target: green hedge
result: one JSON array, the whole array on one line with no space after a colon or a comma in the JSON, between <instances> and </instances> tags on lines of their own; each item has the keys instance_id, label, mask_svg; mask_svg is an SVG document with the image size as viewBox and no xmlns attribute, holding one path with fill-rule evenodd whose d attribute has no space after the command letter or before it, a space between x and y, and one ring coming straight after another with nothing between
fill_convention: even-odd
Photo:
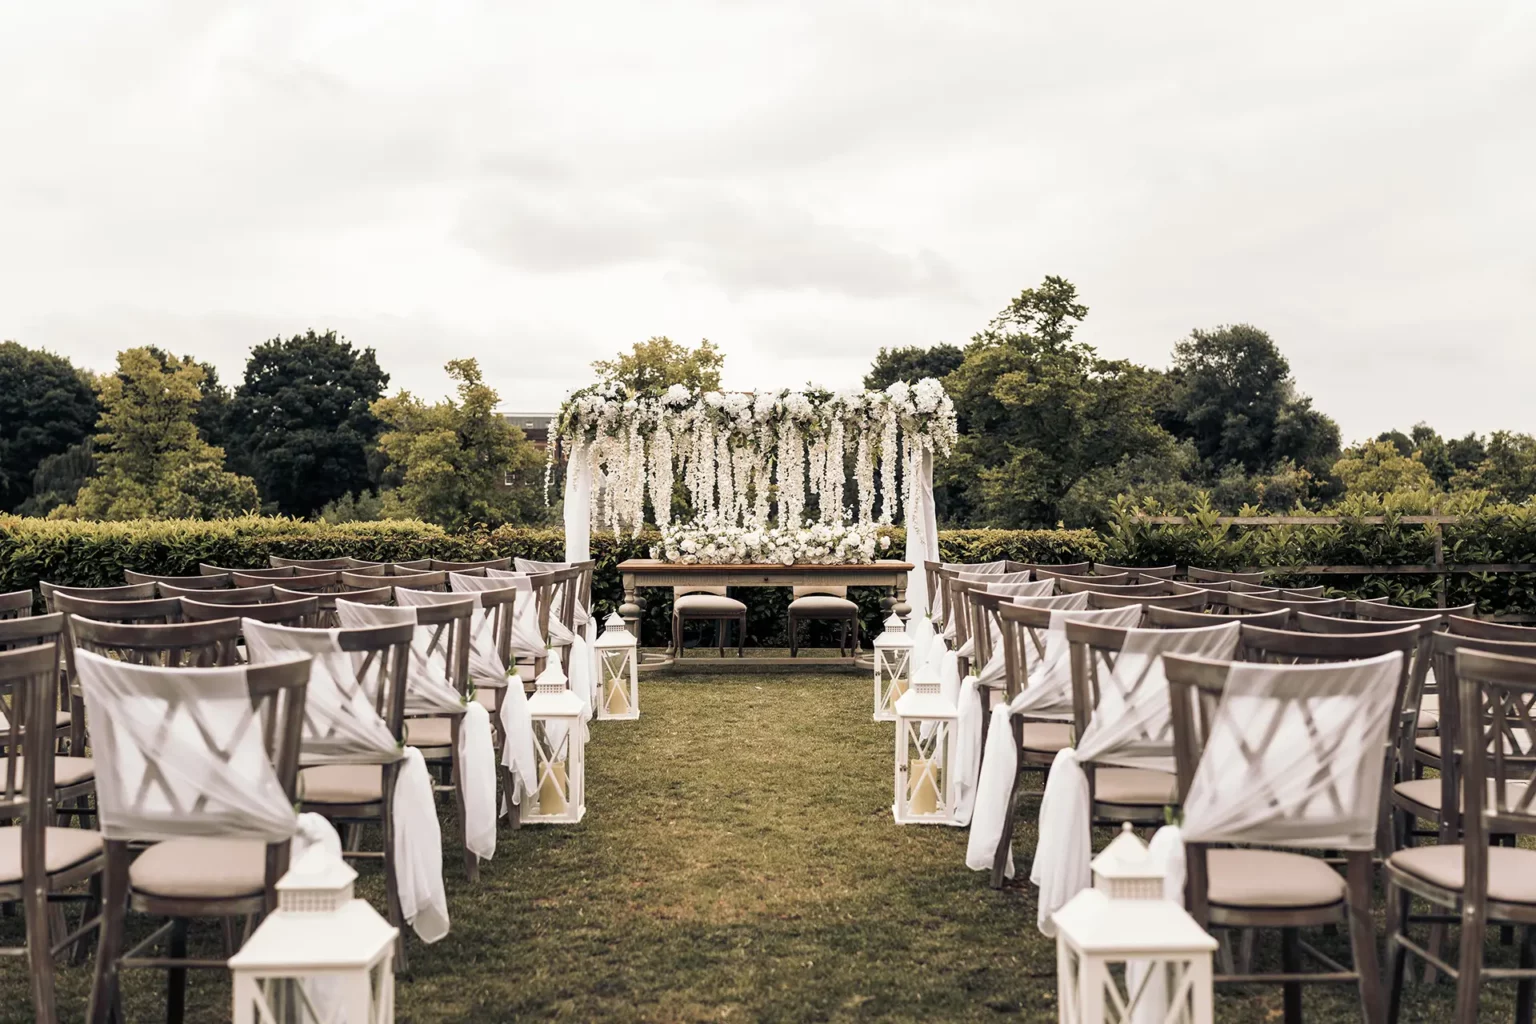
<instances>
[{"instance_id":1,"label":"green hedge","mask_svg":"<svg viewBox=\"0 0 1536 1024\"><path fill-rule=\"evenodd\" d=\"M0 516L0 592L32 588L41 580L76 586L121 585L125 569L164 575L196 575L201 562L232 567L266 567L270 554L296 558L356 557L369 560L400 561L430 557L465 561L510 556L558 561L564 554L563 534L559 529L511 527L457 534L415 520L335 525L278 518L256 517L217 521L150 521L107 523L50 520ZM1087 530L1024 531L972 530L941 532L941 552L948 561L984 561L1002 558L1038 562L1073 562L1100 556L1099 536ZM646 557L660 536L649 530L636 539L594 535L591 548L596 562L593 597L602 616L617 606L622 596L617 564L630 557ZM748 644L785 647L788 591L752 588L741 593L749 608ZM668 634L671 596L651 591L645 604L644 631L646 643L658 643ZM878 631L880 592L855 590L851 595L861 606L866 634ZM827 642L832 637L827 627L811 625L802 642ZM899 554L904 544L904 531L891 529L892 552Z\"/></svg>"}]
</instances>

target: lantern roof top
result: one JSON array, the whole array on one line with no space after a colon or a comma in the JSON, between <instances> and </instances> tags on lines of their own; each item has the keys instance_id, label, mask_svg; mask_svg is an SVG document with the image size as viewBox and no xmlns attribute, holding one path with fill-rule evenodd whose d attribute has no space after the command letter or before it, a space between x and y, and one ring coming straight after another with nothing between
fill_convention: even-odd
<instances>
[{"instance_id":1,"label":"lantern roof top","mask_svg":"<svg viewBox=\"0 0 1536 1024\"><path fill-rule=\"evenodd\" d=\"M1149 848L1138 836L1130 823L1126 821L1117 837L1092 861L1091 868L1095 875L1116 879L1139 878L1163 878L1166 870L1150 856Z\"/></svg>"},{"instance_id":2,"label":"lantern roof top","mask_svg":"<svg viewBox=\"0 0 1536 1024\"><path fill-rule=\"evenodd\" d=\"M539 688L528 699L528 712L534 718L579 717L583 711L583 703L579 696L567 688L556 689L550 688L546 689L544 684L539 684Z\"/></svg>"},{"instance_id":3,"label":"lantern roof top","mask_svg":"<svg viewBox=\"0 0 1536 1024\"><path fill-rule=\"evenodd\" d=\"M910 688L895 701L894 710L899 717L929 719L954 719L958 717L958 710L954 702L945 697L937 680L928 673L915 678Z\"/></svg>"},{"instance_id":4,"label":"lantern roof top","mask_svg":"<svg viewBox=\"0 0 1536 1024\"><path fill-rule=\"evenodd\" d=\"M636 641L635 637L627 630L627 626L623 619L614 612L603 622L604 628L594 643L596 647L625 647L634 645Z\"/></svg>"},{"instance_id":5,"label":"lantern roof top","mask_svg":"<svg viewBox=\"0 0 1536 1024\"><path fill-rule=\"evenodd\" d=\"M278 910L266 916L254 934L228 962L230 970L253 970L298 976L369 967L389 952L399 933L363 899L353 899L331 914L304 914Z\"/></svg>"},{"instance_id":6,"label":"lantern roof top","mask_svg":"<svg viewBox=\"0 0 1536 1024\"><path fill-rule=\"evenodd\" d=\"M906 630L904 622L893 612L883 623L883 631L875 637L873 641L876 647L897 646L912 646L913 641L910 635Z\"/></svg>"},{"instance_id":7,"label":"lantern roof top","mask_svg":"<svg viewBox=\"0 0 1536 1024\"><path fill-rule=\"evenodd\" d=\"M1084 889L1052 916L1060 938L1070 946L1084 953L1113 958L1146 957L1150 959L1169 954L1214 952L1218 943L1180 906L1171 900L1112 900L1098 889Z\"/></svg>"}]
</instances>

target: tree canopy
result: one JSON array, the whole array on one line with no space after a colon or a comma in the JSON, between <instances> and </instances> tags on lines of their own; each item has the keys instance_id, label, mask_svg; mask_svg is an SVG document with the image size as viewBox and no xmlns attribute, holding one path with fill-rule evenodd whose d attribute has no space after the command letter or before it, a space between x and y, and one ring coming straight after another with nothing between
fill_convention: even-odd
<instances>
[{"instance_id":1,"label":"tree canopy","mask_svg":"<svg viewBox=\"0 0 1536 1024\"><path fill-rule=\"evenodd\" d=\"M164 518L215 518L254 512L259 505L253 480L224 470L224 450L207 443L200 435L195 420L205 378L203 368L189 360L166 360L151 348L141 347L119 353L116 372L102 377L97 385L101 410L96 437L96 473L81 487L74 506L60 506L53 514L95 519Z\"/></svg>"},{"instance_id":2,"label":"tree canopy","mask_svg":"<svg viewBox=\"0 0 1536 1024\"><path fill-rule=\"evenodd\" d=\"M320 334L312 330L286 339L274 338L252 349L242 381L227 404L226 429L234 466L254 478L263 499L285 515L310 516L338 497L370 488L368 452L381 427L370 406L383 395L390 377L379 368L373 348L359 350L332 331Z\"/></svg>"},{"instance_id":3,"label":"tree canopy","mask_svg":"<svg viewBox=\"0 0 1536 1024\"><path fill-rule=\"evenodd\" d=\"M958 346L942 343L931 347L911 346L889 349L882 347L875 359L872 369L864 378L864 388L871 390L884 390L897 380L911 384L928 377L942 379L957 369L964 362L964 353Z\"/></svg>"},{"instance_id":4,"label":"tree canopy","mask_svg":"<svg viewBox=\"0 0 1536 1024\"><path fill-rule=\"evenodd\" d=\"M640 394L659 394L676 384L703 391L719 390L725 357L714 344L704 339L693 349L663 336L655 336L643 342L636 343L630 352L622 352L612 360L598 360L591 365L603 383L619 383Z\"/></svg>"},{"instance_id":5,"label":"tree canopy","mask_svg":"<svg viewBox=\"0 0 1536 1024\"><path fill-rule=\"evenodd\" d=\"M62 453L88 439L98 416L98 403L89 376L73 366L68 359L48 352L28 348L14 341L0 342L0 510L16 511L32 494L34 473L45 459Z\"/></svg>"},{"instance_id":6,"label":"tree canopy","mask_svg":"<svg viewBox=\"0 0 1536 1024\"><path fill-rule=\"evenodd\" d=\"M543 459L522 431L495 413L499 394L484 382L476 359L451 360L445 368L457 385L457 398L428 405L406 391L374 403L373 412L385 427L377 444L386 461L386 482L395 485L383 493L385 515L418 517L451 528L540 520L544 513L541 488Z\"/></svg>"}]
</instances>

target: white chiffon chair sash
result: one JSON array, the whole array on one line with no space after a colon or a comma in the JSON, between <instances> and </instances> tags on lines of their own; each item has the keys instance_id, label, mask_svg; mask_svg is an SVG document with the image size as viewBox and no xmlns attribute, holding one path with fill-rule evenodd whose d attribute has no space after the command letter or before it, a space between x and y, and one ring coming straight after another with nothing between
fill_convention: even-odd
<instances>
[{"instance_id":1,"label":"white chiffon chair sash","mask_svg":"<svg viewBox=\"0 0 1536 1024\"><path fill-rule=\"evenodd\" d=\"M1099 673L1100 697L1091 720L1076 746L1058 752L1049 773L1040 808L1036 850L1030 880L1039 887L1037 925L1048 937L1056 932L1050 916L1090 883L1091 809L1088 780L1080 764L1091 762L1172 772L1173 758L1167 681L1161 666L1161 654L1176 653L1229 661L1235 650L1241 628L1237 622L1186 630L1129 629L1112 671Z\"/></svg>"},{"instance_id":2,"label":"white chiffon chair sash","mask_svg":"<svg viewBox=\"0 0 1536 1024\"><path fill-rule=\"evenodd\" d=\"M544 657L548 647L540 627L532 579L528 575L512 572L487 570L487 577L470 576L458 573L450 573L450 587L455 592L465 593L514 587L519 591L515 601L511 641L514 657L532 659Z\"/></svg>"},{"instance_id":3,"label":"white chiffon chair sash","mask_svg":"<svg viewBox=\"0 0 1536 1024\"><path fill-rule=\"evenodd\" d=\"M542 561L514 557L514 567L516 571L529 574L560 571L572 568L575 563ZM579 589L576 596L574 620L578 630L591 620L591 612L590 608L591 598L590 590ZM563 590L564 584L556 590Z\"/></svg>"},{"instance_id":4,"label":"white chiffon chair sash","mask_svg":"<svg viewBox=\"0 0 1536 1024\"><path fill-rule=\"evenodd\" d=\"M448 645L440 644L436 650L429 650L435 629L419 626L414 630L410 651L405 708L407 715L460 714L464 709L464 701L447 676ZM339 621L344 628L366 628L417 623L414 606L395 607L372 605L338 599L336 606Z\"/></svg>"},{"instance_id":5,"label":"white chiffon chair sash","mask_svg":"<svg viewBox=\"0 0 1536 1024\"><path fill-rule=\"evenodd\" d=\"M85 702L94 758L100 832L109 840L159 841L189 836L207 836L275 842L291 838L297 829L296 813L273 768L264 741L262 723L253 709L245 668L169 668L129 664L77 648L74 661Z\"/></svg>"},{"instance_id":6,"label":"white chiffon chair sash","mask_svg":"<svg viewBox=\"0 0 1536 1024\"><path fill-rule=\"evenodd\" d=\"M446 936L449 930L449 916L443 875L441 827L437 816L432 783L421 751L408 746L397 776L393 795L394 845L397 887L402 916L424 942L433 943Z\"/></svg>"},{"instance_id":7,"label":"white chiffon chair sash","mask_svg":"<svg viewBox=\"0 0 1536 1024\"><path fill-rule=\"evenodd\" d=\"M383 671L387 671L387 659L381 657L372 673L360 681L357 676L361 658L343 650L338 639L339 630L293 628L244 619L241 626L251 664L274 663L302 654L312 658L312 668L306 693L300 761L305 764L342 763L386 763L400 757L400 746L377 709Z\"/></svg>"}]
</instances>

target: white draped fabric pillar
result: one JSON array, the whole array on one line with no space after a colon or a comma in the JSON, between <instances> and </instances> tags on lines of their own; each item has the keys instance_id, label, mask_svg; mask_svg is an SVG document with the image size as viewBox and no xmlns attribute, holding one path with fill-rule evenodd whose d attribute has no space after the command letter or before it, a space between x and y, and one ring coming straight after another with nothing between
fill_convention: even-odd
<instances>
[{"instance_id":1,"label":"white draped fabric pillar","mask_svg":"<svg viewBox=\"0 0 1536 1024\"><path fill-rule=\"evenodd\" d=\"M592 473L587 447L578 442L570 452L567 464L563 511L564 515L565 561L571 563L587 561L590 557L590 525L592 490Z\"/></svg>"},{"instance_id":2,"label":"white draped fabric pillar","mask_svg":"<svg viewBox=\"0 0 1536 1024\"><path fill-rule=\"evenodd\" d=\"M919 447L906 471L911 475L910 500L907 514L905 555L903 559L914 566L909 575L906 597L914 615L921 617L928 614L929 606L923 562L938 560L938 544L933 486L933 455L930 449Z\"/></svg>"}]
</instances>

